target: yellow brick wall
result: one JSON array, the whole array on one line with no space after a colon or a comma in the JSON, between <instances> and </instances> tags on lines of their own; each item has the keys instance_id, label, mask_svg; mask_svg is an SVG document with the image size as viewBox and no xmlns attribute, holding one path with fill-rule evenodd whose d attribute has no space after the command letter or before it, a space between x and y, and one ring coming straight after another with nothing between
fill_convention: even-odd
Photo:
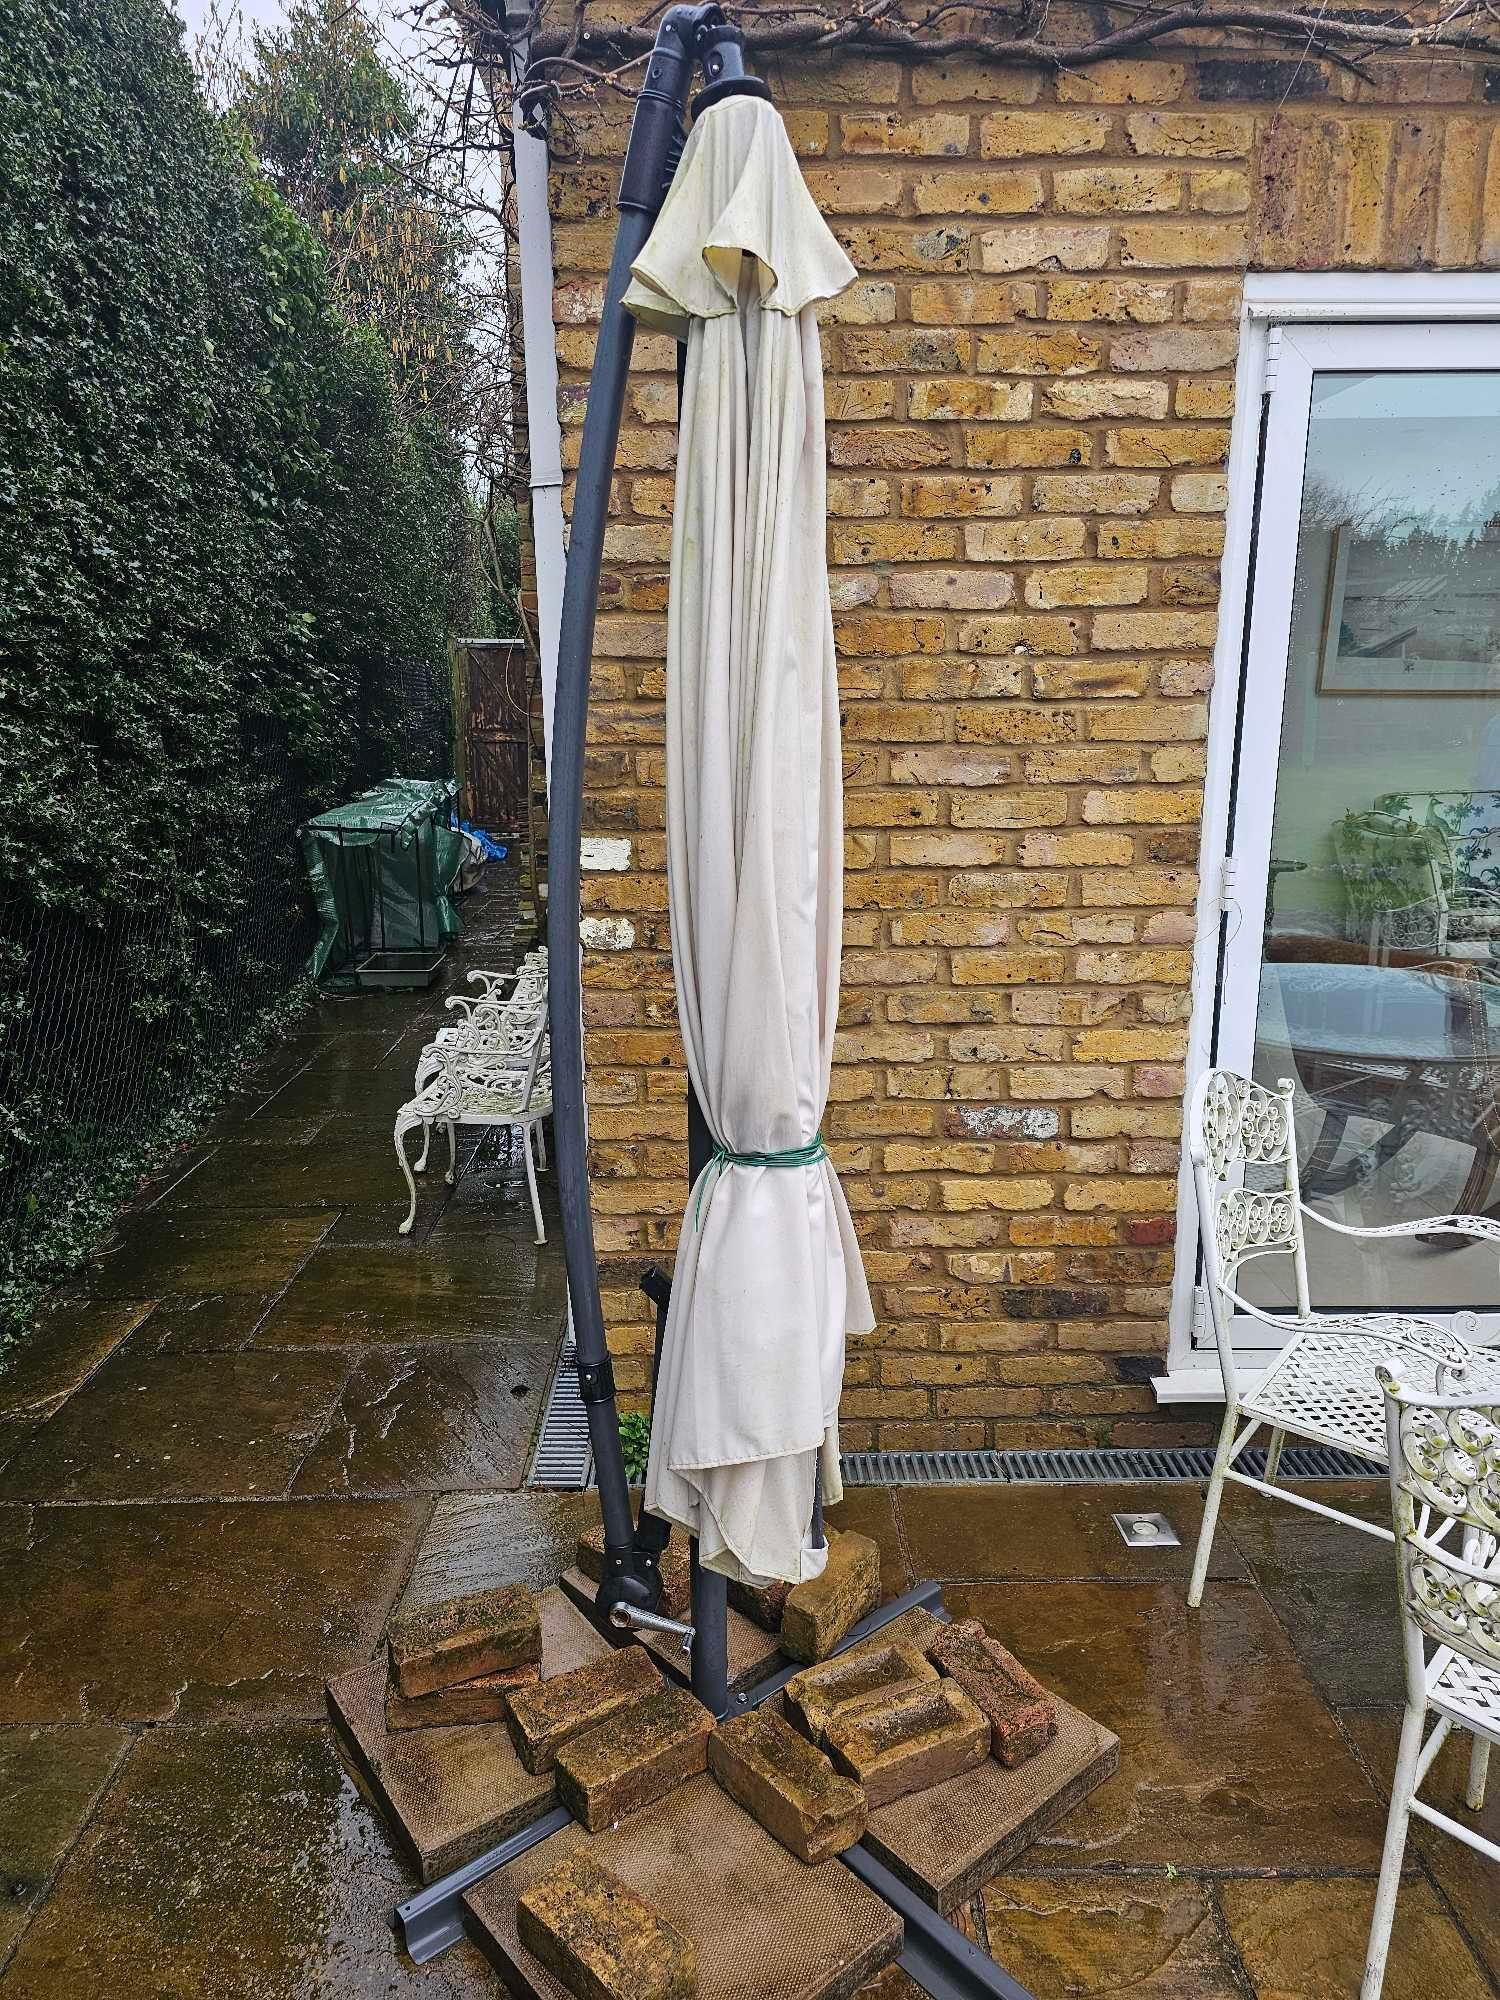
<instances>
[{"instance_id":1,"label":"yellow brick wall","mask_svg":"<svg viewBox=\"0 0 1500 2000\"><path fill-rule=\"evenodd\" d=\"M843 697L847 843L843 1025L826 1128L861 1235L881 1326L851 1350L844 1405L846 1443L897 1449L1167 1436L1144 1379L1164 1352L1195 896L1198 825L1242 269L1454 268L1500 262L1500 124L1478 67L1421 60L1381 64L1376 82L1197 50L1059 75L965 63L801 62L770 78L814 194L861 275L825 318L831 573ZM607 864L584 876L594 1207L621 1384L638 1399L648 1379L651 1326L635 1275L673 1249L685 1191L684 1074L674 1015L664 876L662 671L675 435L674 348L639 339L612 500L593 681L586 821ZM604 104L575 121L580 159L552 176L565 463L575 463L628 113Z\"/></svg>"}]
</instances>

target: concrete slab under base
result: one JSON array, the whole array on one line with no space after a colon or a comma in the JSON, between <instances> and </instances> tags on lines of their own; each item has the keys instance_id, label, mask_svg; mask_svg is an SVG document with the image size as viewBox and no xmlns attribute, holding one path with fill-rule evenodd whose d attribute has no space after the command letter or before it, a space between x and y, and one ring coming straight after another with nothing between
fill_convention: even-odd
<instances>
[{"instance_id":1,"label":"concrete slab under base","mask_svg":"<svg viewBox=\"0 0 1500 2000\"><path fill-rule=\"evenodd\" d=\"M958 1778L875 1809L871 1814L864 1844L925 1902L946 1917L1119 1767L1120 1739L1077 1710L1059 1700L1057 1733L1047 1747L1018 1768L1009 1771L991 1757Z\"/></svg>"},{"instance_id":2,"label":"concrete slab under base","mask_svg":"<svg viewBox=\"0 0 1500 2000\"><path fill-rule=\"evenodd\" d=\"M553 1836L467 1893L472 1934L512 1991L531 2000L570 2000L561 1984L521 1945L516 1931L515 1904L524 1888L582 1847L644 1899L697 1947L699 2000L845 2000L899 1955L904 1934L900 1918L836 1859L809 1868L787 1853L705 1775L619 1825L592 1837L576 1826Z\"/></svg>"},{"instance_id":3,"label":"concrete slab under base","mask_svg":"<svg viewBox=\"0 0 1500 2000\"><path fill-rule=\"evenodd\" d=\"M554 1801L552 1774L534 1777L520 1765L504 1722L389 1732L384 1718L388 1665L383 1657L328 1683L327 1706L342 1743L425 1883L433 1881L530 1824ZM555 1586L540 1595L539 1607L543 1638L544 1679L609 1653L609 1645Z\"/></svg>"},{"instance_id":4,"label":"concrete slab under base","mask_svg":"<svg viewBox=\"0 0 1500 2000\"><path fill-rule=\"evenodd\" d=\"M728 1686L731 1693L747 1689L787 1663L778 1648L776 1637L731 1608L727 1614L727 1636ZM672 1633L642 1632L635 1635L671 1677L685 1683L689 1677L689 1664L680 1639ZM597 1586L576 1567L566 1571L560 1583L575 1603L592 1605Z\"/></svg>"},{"instance_id":5,"label":"concrete slab under base","mask_svg":"<svg viewBox=\"0 0 1500 2000\"><path fill-rule=\"evenodd\" d=\"M385 1717L386 1663L379 1661L330 1681L327 1690L328 1710L342 1741L386 1817L391 1830L414 1860L424 1882L431 1882L530 1823L553 1802L552 1776L533 1777L522 1768L503 1723L388 1732Z\"/></svg>"}]
</instances>

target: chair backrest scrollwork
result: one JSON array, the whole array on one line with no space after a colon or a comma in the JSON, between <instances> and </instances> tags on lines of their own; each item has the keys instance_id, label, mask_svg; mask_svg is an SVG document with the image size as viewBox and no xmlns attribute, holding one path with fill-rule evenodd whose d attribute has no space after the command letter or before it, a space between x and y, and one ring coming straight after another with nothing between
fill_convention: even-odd
<instances>
[{"instance_id":1,"label":"chair backrest scrollwork","mask_svg":"<svg viewBox=\"0 0 1500 2000\"><path fill-rule=\"evenodd\" d=\"M1283 1078L1274 1091L1229 1070L1213 1068L1200 1077L1192 1098L1189 1116L1189 1151L1193 1166L1202 1244L1213 1320L1228 1383L1233 1367L1227 1330L1239 1268L1250 1258L1284 1254L1293 1260L1300 1312L1309 1310L1292 1103L1295 1085ZM1245 1186L1245 1168L1255 1168L1258 1186Z\"/></svg>"},{"instance_id":2,"label":"chair backrest scrollwork","mask_svg":"<svg viewBox=\"0 0 1500 2000\"><path fill-rule=\"evenodd\" d=\"M1411 1391L1387 1368L1376 1370L1386 1397L1391 1486L1410 1694L1422 1700L1423 1638L1430 1638L1467 1659L1491 1668L1500 1667L1500 1406L1477 1405L1461 1392L1435 1395Z\"/></svg>"}]
</instances>

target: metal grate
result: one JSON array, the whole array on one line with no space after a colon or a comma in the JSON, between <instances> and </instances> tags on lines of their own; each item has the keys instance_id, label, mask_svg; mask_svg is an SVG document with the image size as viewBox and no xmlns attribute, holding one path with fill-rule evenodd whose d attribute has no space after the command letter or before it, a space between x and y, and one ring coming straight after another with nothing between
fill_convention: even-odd
<instances>
[{"instance_id":1,"label":"metal grate","mask_svg":"<svg viewBox=\"0 0 1500 2000\"><path fill-rule=\"evenodd\" d=\"M856 1452L843 1455L842 1468L845 1485L925 1485L1000 1482L1008 1477L1002 1466L1002 1455L990 1449L948 1452Z\"/></svg>"},{"instance_id":2,"label":"metal grate","mask_svg":"<svg viewBox=\"0 0 1500 2000\"><path fill-rule=\"evenodd\" d=\"M900 1453L867 1452L846 1455L843 1462L844 1479L848 1485L987 1483L1074 1483L1185 1482L1205 1480L1211 1473L1214 1453L1209 1447L1179 1447ZM1384 1468L1349 1453L1321 1446L1295 1445L1282 1451L1281 1477L1292 1479L1384 1477ZM1257 1476L1264 1476L1265 1450L1253 1447L1242 1454L1236 1464Z\"/></svg>"},{"instance_id":3,"label":"metal grate","mask_svg":"<svg viewBox=\"0 0 1500 2000\"><path fill-rule=\"evenodd\" d=\"M593 1465L586 1413L579 1393L576 1348L570 1335L562 1348L527 1480L529 1486L574 1491L587 1489L593 1482Z\"/></svg>"},{"instance_id":4,"label":"metal grate","mask_svg":"<svg viewBox=\"0 0 1500 2000\"><path fill-rule=\"evenodd\" d=\"M892 1452L853 1452L842 1457L843 1476L846 1486L924 1486L981 1483L1061 1483L1202 1482L1210 1476L1214 1454L1210 1447ZM582 1491L592 1484L593 1468L585 1412L577 1390L576 1351L570 1338L563 1348L528 1477L530 1486ZM1283 1479L1384 1478L1384 1468L1353 1454L1316 1445L1287 1445L1281 1458ZM1252 1447L1236 1463L1256 1477L1264 1477L1265 1449Z\"/></svg>"}]
</instances>

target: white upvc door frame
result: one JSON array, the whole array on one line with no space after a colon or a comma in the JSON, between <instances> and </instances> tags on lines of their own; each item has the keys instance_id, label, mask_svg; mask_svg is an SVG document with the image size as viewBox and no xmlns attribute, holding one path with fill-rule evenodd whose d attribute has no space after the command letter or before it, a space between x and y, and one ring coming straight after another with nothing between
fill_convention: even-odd
<instances>
[{"instance_id":1,"label":"white upvc door frame","mask_svg":"<svg viewBox=\"0 0 1500 2000\"><path fill-rule=\"evenodd\" d=\"M1248 275L1245 281L1228 471L1228 503L1205 778L1187 1068L1187 1089L1230 1041L1249 1048L1258 979L1244 989L1244 953L1259 949L1259 924L1247 942L1243 912L1264 910L1275 786L1248 786L1236 799L1235 774L1251 758L1274 771L1278 760L1288 624L1299 522L1307 427L1269 424L1267 398L1279 392L1305 406L1312 365L1378 366L1379 336L1390 327L1500 323L1500 274L1361 273ZM1178 1178L1177 1239L1166 1370L1153 1384L1160 1402L1221 1401L1222 1385L1198 1283L1197 1222L1191 1167L1184 1150ZM1245 702L1246 657L1271 645L1273 628L1279 632L1280 674ZM1226 919L1242 946L1240 974L1221 1003L1219 972L1222 928ZM1261 491L1278 493L1283 504L1261 510ZM1488 365L1500 365L1500 341Z\"/></svg>"}]
</instances>

